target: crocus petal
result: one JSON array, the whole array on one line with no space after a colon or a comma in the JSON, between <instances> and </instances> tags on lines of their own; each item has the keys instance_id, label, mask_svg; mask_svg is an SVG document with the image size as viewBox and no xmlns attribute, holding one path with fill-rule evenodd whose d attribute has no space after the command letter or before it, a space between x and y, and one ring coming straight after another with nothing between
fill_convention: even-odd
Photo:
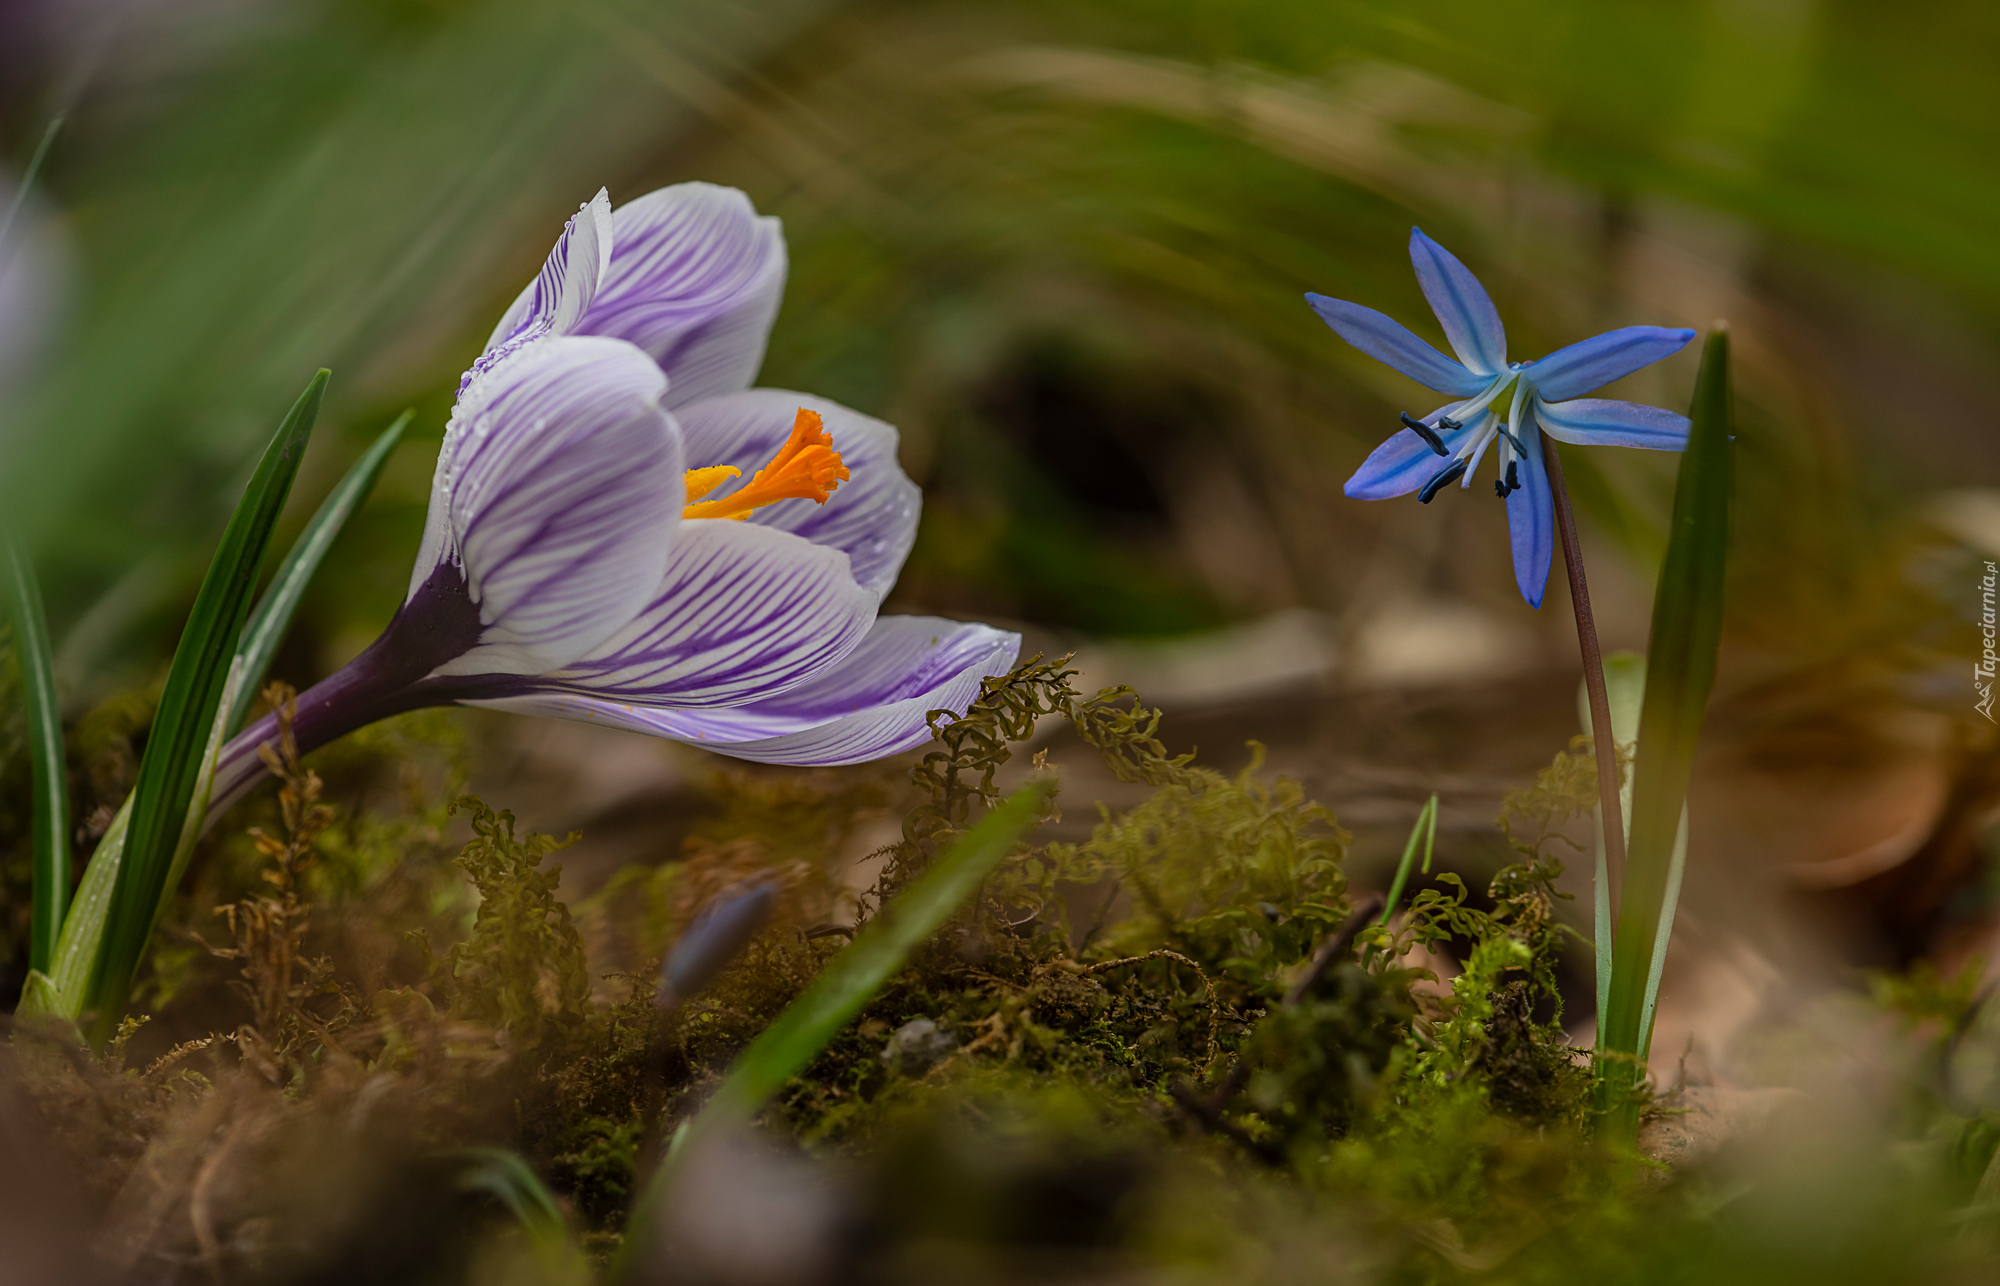
<instances>
[{"instance_id":1,"label":"crocus petal","mask_svg":"<svg viewBox=\"0 0 2000 1286\"><path fill-rule=\"evenodd\" d=\"M682 522L652 599L619 631L585 657L532 683L537 690L574 692L628 703L688 707L732 706L769 696L812 678L848 654L864 636L875 617L878 596L854 583L845 554L772 528L724 520Z\"/></svg>"},{"instance_id":2,"label":"crocus petal","mask_svg":"<svg viewBox=\"0 0 2000 1286\"><path fill-rule=\"evenodd\" d=\"M1506 337L1498 312L1481 283L1454 255L1413 227L1408 248L1418 280L1455 353L1466 367L1479 374L1496 375L1506 368Z\"/></svg>"},{"instance_id":3,"label":"crocus petal","mask_svg":"<svg viewBox=\"0 0 2000 1286\"><path fill-rule=\"evenodd\" d=\"M1566 401L1590 392L1679 351L1696 333L1692 330L1637 325L1607 332L1567 347L1529 364L1523 372L1531 381L1537 394L1546 402Z\"/></svg>"},{"instance_id":4,"label":"crocus petal","mask_svg":"<svg viewBox=\"0 0 2000 1286\"><path fill-rule=\"evenodd\" d=\"M1305 298L1322 320L1352 346L1432 389L1460 398L1471 397L1491 381L1439 353L1435 348L1386 315L1356 304L1310 293Z\"/></svg>"},{"instance_id":5,"label":"crocus petal","mask_svg":"<svg viewBox=\"0 0 2000 1286\"><path fill-rule=\"evenodd\" d=\"M870 761L917 747L931 739L926 716L940 708L962 713L979 694L982 679L1007 672L1019 651L1020 636L981 625L924 617L879 618L865 640L848 657L813 680L776 697L733 708L692 711L625 704L575 694L551 693L476 703L524 712L596 722L679 740L736 758L790 765L841 765Z\"/></svg>"},{"instance_id":6,"label":"crocus petal","mask_svg":"<svg viewBox=\"0 0 2000 1286\"><path fill-rule=\"evenodd\" d=\"M645 355L627 344L605 339L553 338L519 348L471 381L454 410L439 457L426 529L409 589L412 598L443 561L460 563L483 626L479 644L437 673L538 673L569 664L630 620L661 583L680 508L661 499L680 495L684 470L678 429L658 403L666 381Z\"/></svg>"},{"instance_id":7,"label":"crocus petal","mask_svg":"<svg viewBox=\"0 0 2000 1286\"><path fill-rule=\"evenodd\" d=\"M720 499L744 484L788 439L799 408L815 410L851 475L821 505L808 499L790 499L756 510L747 521L773 527L848 553L857 583L880 594L887 594L913 544L921 506L921 490L904 474L897 460L898 433L894 427L818 396L784 390L754 389L689 405L678 414L692 466L733 465L742 471L742 477L709 493L707 499Z\"/></svg>"},{"instance_id":8,"label":"crocus petal","mask_svg":"<svg viewBox=\"0 0 2000 1286\"><path fill-rule=\"evenodd\" d=\"M1397 497L1417 490L1449 462L1448 457L1441 457L1415 432L1404 428L1382 443L1345 484L1344 493L1352 499L1375 500ZM1465 440L1463 435L1476 427L1476 423L1455 431L1437 429L1448 450L1454 452ZM1451 403L1422 417L1422 422L1435 429L1439 418L1458 403Z\"/></svg>"},{"instance_id":9,"label":"crocus petal","mask_svg":"<svg viewBox=\"0 0 2000 1286\"><path fill-rule=\"evenodd\" d=\"M1511 548L1519 590L1530 607L1539 608L1545 592L1554 550L1553 504L1539 434L1529 422L1518 435L1523 452L1517 469L1521 488L1510 493L1505 500Z\"/></svg>"},{"instance_id":10,"label":"crocus petal","mask_svg":"<svg viewBox=\"0 0 2000 1286\"><path fill-rule=\"evenodd\" d=\"M786 279L787 256L779 219L759 216L743 192L705 183L685 183L661 189L622 205L612 214L613 234L609 271L577 331L625 339L649 353L669 376L668 408L675 410L702 399L748 388L761 363Z\"/></svg>"},{"instance_id":11,"label":"crocus petal","mask_svg":"<svg viewBox=\"0 0 2000 1286\"><path fill-rule=\"evenodd\" d=\"M1689 418L1667 410L1635 403L1606 399L1573 399L1565 402L1547 403L1536 401L1535 416L1546 433L1560 441L1582 445L1611 445L1677 451L1685 449L1690 426Z\"/></svg>"},{"instance_id":12,"label":"crocus petal","mask_svg":"<svg viewBox=\"0 0 2000 1286\"><path fill-rule=\"evenodd\" d=\"M605 279L613 254L613 218L607 191L601 189L566 225L536 279L518 296L491 335L484 351L487 355L532 338L573 333Z\"/></svg>"}]
</instances>

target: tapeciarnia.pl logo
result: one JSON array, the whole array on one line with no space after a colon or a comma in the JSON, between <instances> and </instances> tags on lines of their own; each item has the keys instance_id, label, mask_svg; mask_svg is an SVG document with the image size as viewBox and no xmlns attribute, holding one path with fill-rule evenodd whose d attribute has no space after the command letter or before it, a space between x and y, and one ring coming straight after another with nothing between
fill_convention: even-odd
<instances>
[{"instance_id":1,"label":"tapeciarnia.pl logo","mask_svg":"<svg viewBox=\"0 0 2000 1286\"><path fill-rule=\"evenodd\" d=\"M1983 641L1982 657L1975 663L1974 680L1978 698L1974 707L1990 721L1999 722L1994 715L1994 683L1996 670L2000 670L2000 652L1996 652L1996 637L2000 635L2000 625L1996 625L1996 587L2000 587L2000 568L1992 561L1987 561L1981 583L1981 608L1979 620Z\"/></svg>"}]
</instances>

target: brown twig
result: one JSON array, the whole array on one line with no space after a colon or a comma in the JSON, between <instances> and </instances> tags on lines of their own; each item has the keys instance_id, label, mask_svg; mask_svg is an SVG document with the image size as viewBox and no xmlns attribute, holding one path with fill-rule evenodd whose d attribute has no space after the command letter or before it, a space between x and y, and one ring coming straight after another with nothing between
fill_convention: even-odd
<instances>
[{"instance_id":1,"label":"brown twig","mask_svg":"<svg viewBox=\"0 0 2000 1286\"><path fill-rule=\"evenodd\" d=\"M1348 950L1356 937L1383 906L1383 896L1378 893L1372 893L1357 901L1349 916L1323 942L1306 970L1289 988L1282 1001L1284 1008L1296 1007L1307 993Z\"/></svg>"},{"instance_id":2,"label":"brown twig","mask_svg":"<svg viewBox=\"0 0 2000 1286\"><path fill-rule=\"evenodd\" d=\"M1213 985L1197 962L1171 949L1161 948L1140 955L1094 964L1081 970L1079 976L1086 977L1115 968L1132 965L1158 958L1167 958L1192 968L1206 990L1209 1008L1206 1062L1212 1063L1219 1053L1219 1029L1220 1003Z\"/></svg>"},{"instance_id":3,"label":"brown twig","mask_svg":"<svg viewBox=\"0 0 2000 1286\"><path fill-rule=\"evenodd\" d=\"M1619 775L1600 646L1594 622L1575 521L1555 441L1543 433L1541 443L1552 496L1557 529L1562 544L1584 670L1584 677L1591 718L1598 779L1611 920L1615 923L1621 898L1626 847L1619 790Z\"/></svg>"},{"instance_id":4,"label":"brown twig","mask_svg":"<svg viewBox=\"0 0 2000 1286\"><path fill-rule=\"evenodd\" d=\"M1273 1163L1282 1160L1282 1152L1254 1138L1226 1118L1223 1112L1231 1099L1242 1089L1250 1074L1249 1064L1240 1057L1216 1088L1205 1095L1191 1080L1180 1079L1168 1087L1175 1101L1211 1131L1223 1134L1262 1158ZM1382 895L1371 893L1357 902L1347 918L1323 941L1303 975L1290 987L1280 1003L1285 1008L1295 1008L1312 987L1348 952L1357 936L1383 907Z\"/></svg>"},{"instance_id":5,"label":"brown twig","mask_svg":"<svg viewBox=\"0 0 2000 1286\"><path fill-rule=\"evenodd\" d=\"M1202 1095L1185 1079L1170 1085L1170 1093L1179 1104L1211 1131L1225 1136L1268 1163L1275 1165L1284 1161L1284 1152L1269 1143L1259 1140L1223 1115L1222 1108L1247 1076L1247 1067L1239 1062L1224 1083L1224 1092L1211 1097Z\"/></svg>"}]
</instances>

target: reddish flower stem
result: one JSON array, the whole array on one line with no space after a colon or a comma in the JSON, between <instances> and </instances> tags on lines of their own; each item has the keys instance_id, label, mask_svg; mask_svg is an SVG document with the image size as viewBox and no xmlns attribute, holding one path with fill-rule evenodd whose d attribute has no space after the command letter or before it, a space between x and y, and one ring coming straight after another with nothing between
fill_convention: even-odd
<instances>
[{"instance_id":1,"label":"reddish flower stem","mask_svg":"<svg viewBox=\"0 0 2000 1286\"><path fill-rule=\"evenodd\" d=\"M1564 555L1582 659L1595 748L1611 919L1615 924L1620 903L1625 859L1625 843L1616 755L1601 651L1592 611L1575 520L1562 470L1557 442L1543 433L1541 443L1553 501L1556 524Z\"/></svg>"}]
</instances>

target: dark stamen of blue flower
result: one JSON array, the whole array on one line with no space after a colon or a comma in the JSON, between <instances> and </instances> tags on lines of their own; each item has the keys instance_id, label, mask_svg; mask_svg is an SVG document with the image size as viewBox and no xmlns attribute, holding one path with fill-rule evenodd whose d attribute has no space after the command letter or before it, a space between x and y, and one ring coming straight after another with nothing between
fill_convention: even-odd
<instances>
[{"instance_id":1,"label":"dark stamen of blue flower","mask_svg":"<svg viewBox=\"0 0 2000 1286\"><path fill-rule=\"evenodd\" d=\"M1403 425L1420 436L1438 456L1444 456L1449 454L1448 450L1438 434L1428 425L1405 412L1400 414ZM1452 423L1447 420L1441 420L1441 423ZM1457 424L1450 424L1456 429Z\"/></svg>"},{"instance_id":2,"label":"dark stamen of blue flower","mask_svg":"<svg viewBox=\"0 0 2000 1286\"><path fill-rule=\"evenodd\" d=\"M1463 423L1448 416L1440 416L1438 422L1438 426L1448 431L1455 431L1463 427Z\"/></svg>"},{"instance_id":3,"label":"dark stamen of blue flower","mask_svg":"<svg viewBox=\"0 0 2000 1286\"><path fill-rule=\"evenodd\" d=\"M1466 472L1467 462L1463 460L1455 460L1435 475L1419 490L1418 497L1421 503L1429 504L1440 489L1459 478Z\"/></svg>"},{"instance_id":4,"label":"dark stamen of blue flower","mask_svg":"<svg viewBox=\"0 0 2000 1286\"><path fill-rule=\"evenodd\" d=\"M1517 462L1509 460L1507 467L1505 481L1495 481L1495 489L1496 495L1504 500L1514 491L1522 489L1519 479Z\"/></svg>"}]
</instances>

